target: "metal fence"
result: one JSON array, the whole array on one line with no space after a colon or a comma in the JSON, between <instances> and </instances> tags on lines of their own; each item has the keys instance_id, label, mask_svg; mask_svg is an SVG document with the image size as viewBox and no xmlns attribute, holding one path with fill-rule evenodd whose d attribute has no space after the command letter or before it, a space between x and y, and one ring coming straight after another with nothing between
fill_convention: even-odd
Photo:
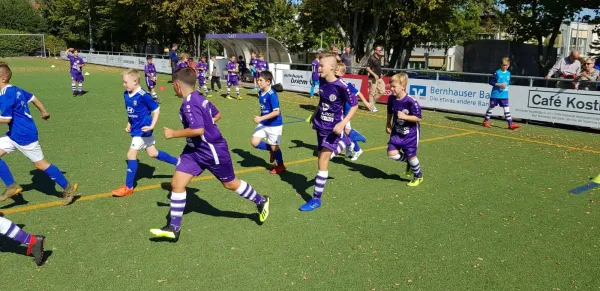
<instances>
[{"instance_id":1,"label":"metal fence","mask_svg":"<svg viewBox=\"0 0 600 291\"><path fill-rule=\"evenodd\" d=\"M94 50L95 51L83 50L78 50L82 53L90 54L105 55L129 56L143 57L144 58L148 56L151 56L156 59L169 59L169 58L168 54L145 54L141 53L123 52L100 51Z\"/></svg>"},{"instance_id":2,"label":"metal fence","mask_svg":"<svg viewBox=\"0 0 600 291\"><path fill-rule=\"evenodd\" d=\"M400 72L404 72L408 74L409 78L461 82L488 83L493 74L474 73L464 72L456 72L429 70L398 69L390 68L382 68L383 76L391 76ZM547 80L544 77L511 75L511 85L517 85L535 87L539 87L556 88L558 82L573 83L574 79L554 78ZM578 87L589 89L600 90L600 80L594 81L587 81L581 80ZM285 64L290 65L290 69L295 70L308 71L312 70L312 64ZM366 67L350 67L353 74L366 74ZM585 86L585 84L593 84L596 86Z\"/></svg>"}]
</instances>

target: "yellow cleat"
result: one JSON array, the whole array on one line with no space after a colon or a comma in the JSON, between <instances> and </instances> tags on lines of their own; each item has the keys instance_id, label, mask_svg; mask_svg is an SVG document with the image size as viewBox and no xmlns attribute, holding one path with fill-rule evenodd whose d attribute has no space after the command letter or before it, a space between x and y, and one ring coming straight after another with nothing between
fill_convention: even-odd
<instances>
[{"instance_id":1,"label":"yellow cleat","mask_svg":"<svg viewBox=\"0 0 600 291\"><path fill-rule=\"evenodd\" d=\"M264 195L265 201L257 206L259 215L259 220L260 224L263 224L266 220L268 218L269 212L269 208L270 200L269 196L265 196Z\"/></svg>"},{"instance_id":2,"label":"yellow cleat","mask_svg":"<svg viewBox=\"0 0 600 291\"><path fill-rule=\"evenodd\" d=\"M228 96L227 94L226 99L231 100L235 99L233 98L229 95Z\"/></svg>"},{"instance_id":3,"label":"yellow cleat","mask_svg":"<svg viewBox=\"0 0 600 291\"><path fill-rule=\"evenodd\" d=\"M419 177L421 178L414 178L409 182L406 184L411 187L416 187L420 185L423 181L423 177Z\"/></svg>"},{"instance_id":4,"label":"yellow cleat","mask_svg":"<svg viewBox=\"0 0 600 291\"><path fill-rule=\"evenodd\" d=\"M237 98L238 100L242 100L243 99L241 95L238 95Z\"/></svg>"}]
</instances>

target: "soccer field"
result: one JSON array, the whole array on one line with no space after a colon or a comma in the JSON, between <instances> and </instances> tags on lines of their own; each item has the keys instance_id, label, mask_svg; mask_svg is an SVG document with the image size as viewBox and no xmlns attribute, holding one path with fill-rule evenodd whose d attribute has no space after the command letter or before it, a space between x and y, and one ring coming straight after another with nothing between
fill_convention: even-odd
<instances>
[{"instance_id":1,"label":"soccer field","mask_svg":"<svg viewBox=\"0 0 600 291\"><path fill-rule=\"evenodd\" d=\"M425 179L423 184L415 188L407 187L404 166L386 157L385 109L373 114L360 109L351 124L368 138L361 146L366 151L356 163L339 156L332 161L321 209L302 214L297 209L312 192L316 172L315 133L304 119L310 115L318 101L293 93L279 93L284 123L282 148L288 171L276 176L268 174L268 153L251 148L249 141L254 129L253 116L260 113L256 95L242 89L244 100L228 100L216 96L211 99L224 116L218 124L229 144L237 175L261 193L271 196L271 214L263 226L256 224L256 206L227 190L207 172L190 183L180 241L176 243L152 242L149 229L164 226L169 207L170 180L174 167L140 154L136 193L124 198L113 198L109 192L125 183L126 155L132 138L123 130L127 122L120 69L86 65L85 96L72 97L67 61L32 59L8 59L13 71L12 83L37 95L53 117L43 122L35 108L31 108L40 132L40 143L48 160L63 170L70 181L78 183L82 197L67 208L61 205L59 188L17 151L4 157L16 179L26 189L21 195L0 205L5 216L34 234L46 234L47 263L37 268L31 258L23 256L26 248L0 239L0 264L4 269L3 285L6 290L279 290L380 290L399 289L432 290L591 290L600 288L600 200L598 190L572 195L568 191L586 183L600 171L600 147L597 134L525 124L515 132L507 130L504 120L492 120L493 129L481 127L482 118L424 110L419 155ZM158 92L162 102L160 119L155 130L157 148L177 156L186 144L184 139L165 140L161 127L181 128L178 111L181 100L175 97L167 75L158 78L167 90Z\"/></svg>"}]
</instances>

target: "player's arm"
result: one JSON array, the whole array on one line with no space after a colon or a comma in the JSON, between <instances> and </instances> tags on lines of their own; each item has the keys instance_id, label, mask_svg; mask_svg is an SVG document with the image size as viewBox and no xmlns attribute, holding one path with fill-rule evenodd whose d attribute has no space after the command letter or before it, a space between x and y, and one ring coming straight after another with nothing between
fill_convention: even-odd
<instances>
[{"instance_id":1,"label":"player's arm","mask_svg":"<svg viewBox=\"0 0 600 291\"><path fill-rule=\"evenodd\" d=\"M212 117L213 121L213 123L215 123L216 124L222 117L221 113L219 112Z\"/></svg>"},{"instance_id":2,"label":"player's arm","mask_svg":"<svg viewBox=\"0 0 600 291\"><path fill-rule=\"evenodd\" d=\"M256 116L254 117L254 121L255 123L259 123L262 121L277 117L278 116L280 115L280 111L279 108L276 108L270 113L263 116Z\"/></svg>"},{"instance_id":3,"label":"player's arm","mask_svg":"<svg viewBox=\"0 0 600 291\"><path fill-rule=\"evenodd\" d=\"M152 113L152 122L150 126L146 126L142 127L142 132L147 132L153 130L159 118L160 114L160 109L159 105L155 102L149 94L145 94L143 98L148 107L151 111Z\"/></svg>"},{"instance_id":4,"label":"player's arm","mask_svg":"<svg viewBox=\"0 0 600 291\"><path fill-rule=\"evenodd\" d=\"M34 96L32 96L29 102L33 103L35 107L39 110L41 114L43 119L46 120L50 118L50 115L45 108L43 104L39 99Z\"/></svg>"},{"instance_id":5,"label":"player's arm","mask_svg":"<svg viewBox=\"0 0 600 291\"><path fill-rule=\"evenodd\" d=\"M343 131L346 125L351 119L358 109L358 101L357 103L356 95L351 92L350 93L350 88L346 88L343 94L346 94L345 95L343 99L348 101L350 103L351 107L350 109L345 116L343 120L334 127L333 131L337 134L341 134Z\"/></svg>"},{"instance_id":6,"label":"player's arm","mask_svg":"<svg viewBox=\"0 0 600 291\"><path fill-rule=\"evenodd\" d=\"M177 138L189 138L201 136L204 134L204 128L194 128L196 129L188 128L179 130L175 130L165 127L164 128L164 134L166 139Z\"/></svg>"},{"instance_id":7,"label":"player's arm","mask_svg":"<svg viewBox=\"0 0 600 291\"><path fill-rule=\"evenodd\" d=\"M359 92L355 95L358 96L366 107L370 110L374 109L373 108L373 105L367 100L361 92Z\"/></svg>"}]
</instances>

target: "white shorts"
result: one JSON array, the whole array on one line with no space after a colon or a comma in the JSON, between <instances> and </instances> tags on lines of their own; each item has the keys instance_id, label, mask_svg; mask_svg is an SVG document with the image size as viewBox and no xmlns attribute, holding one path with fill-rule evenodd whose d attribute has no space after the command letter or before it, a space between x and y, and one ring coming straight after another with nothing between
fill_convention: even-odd
<instances>
[{"instance_id":1,"label":"white shorts","mask_svg":"<svg viewBox=\"0 0 600 291\"><path fill-rule=\"evenodd\" d=\"M268 144L273 145L278 145L281 143L282 129L283 125L270 127L271 126L265 126L261 124L258 124L253 135L255 137L259 137L266 140Z\"/></svg>"},{"instance_id":2,"label":"white shorts","mask_svg":"<svg viewBox=\"0 0 600 291\"><path fill-rule=\"evenodd\" d=\"M152 136L146 137L142 137L136 136L132 138L131 149L140 150L145 149L155 144L155 138Z\"/></svg>"},{"instance_id":3,"label":"white shorts","mask_svg":"<svg viewBox=\"0 0 600 291\"><path fill-rule=\"evenodd\" d=\"M351 124L351 123L352 122L348 121L345 127L346 129L351 130L352 129Z\"/></svg>"},{"instance_id":4,"label":"white shorts","mask_svg":"<svg viewBox=\"0 0 600 291\"><path fill-rule=\"evenodd\" d=\"M0 137L0 149L8 153L12 152L15 150L19 151L28 158L34 163L43 160L44 156L40 145L38 141L29 144L24 146L22 146L13 141L10 137L6 136Z\"/></svg>"}]
</instances>

